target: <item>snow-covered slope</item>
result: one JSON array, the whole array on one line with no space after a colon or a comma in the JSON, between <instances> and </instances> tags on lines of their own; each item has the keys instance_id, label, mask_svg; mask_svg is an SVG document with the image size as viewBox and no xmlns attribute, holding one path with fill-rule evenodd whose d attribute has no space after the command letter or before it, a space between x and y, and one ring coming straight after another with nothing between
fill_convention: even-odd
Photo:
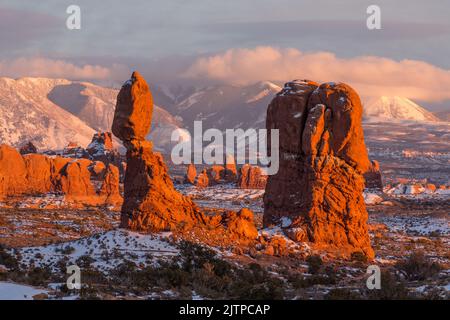
<instances>
[{"instance_id":1,"label":"snow-covered slope","mask_svg":"<svg viewBox=\"0 0 450 320\"><path fill-rule=\"evenodd\" d=\"M71 141L76 142L86 148L96 130L110 131L118 90L99 86L86 82L71 81L62 79L32 78L22 78L17 80L6 78L0 78L0 142L16 146L31 140L39 149L61 149ZM166 143L170 142L170 136L173 130L178 128L179 122L166 111L155 105L153 116L152 129L150 136L157 148L164 148Z\"/></svg>"},{"instance_id":2,"label":"snow-covered slope","mask_svg":"<svg viewBox=\"0 0 450 320\"><path fill-rule=\"evenodd\" d=\"M202 88L190 88L190 94L185 95L188 90L184 90L181 94L171 94L172 97L176 97L169 109L173 115L174 114L182 118L184 126L192 130L194 120L202 120L204 129L213 127L220 129L224 129L237 127L245 129L253 127L256 128L265 126L265 118L267 107L271 100L282 88L277 85L268 81L262 81L248 86L226 85L219 85ZM156 94L156 102L169 100L169 95Z\"/></svg>"},{"instance_id":3,"label":"snow-covered slope","mask_svg":"<svg viewBox=\"0 0 450 320\"><path fill-rule=\"evenodd\" d=\"M49 100L47 96L56 86L64 86L69 84L70 82L66 80L61 80L37 78L22 78L17 80L6 78L0 78L0 142L16 146L28 141L32 141L38 148L60 149L66 145L71 141L75 141L82 145L87 145L90 141L95 131L84 122L74 115Z\"/></svg>"},{"instance_id":4,"label":"snow-covered slope","mask_svg":"<svg viewBox=\"0 0 450 320\"><path fill-rule=\"evenodd\" d=\"M437 117L422 107L407 98L395 96L389 97L383 96L379 98L370 100L364 105L364 114L365 118L374 118L386 120L401 120L424 121L440 121Z\"/></svg>"}]
</instances>

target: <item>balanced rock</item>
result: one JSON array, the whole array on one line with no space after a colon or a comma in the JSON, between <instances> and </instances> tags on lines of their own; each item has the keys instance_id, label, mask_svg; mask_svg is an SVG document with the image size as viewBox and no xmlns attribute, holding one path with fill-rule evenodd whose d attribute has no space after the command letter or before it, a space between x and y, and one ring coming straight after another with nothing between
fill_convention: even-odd
<instances>
[{"instance_id":1,"label":"balanced rock","mask_svg":"<svg viewBox=\"0 0 450 320\"><path fill-rule=\"evenodd\" d=\"M131 78L122 87L118 95L112 128L112 133L122 141L127 150L127 166L124 184L124 202L122 206L121 226L135 230L148 231L173 230L191 225L204 223L204 216L190 198L184 196L175 190L162 156L158 153L153 152L151 142L145 140L151 125L153 105L152 96L146 81L138 72L134 72Z\"/></svg>"},{"instance_id":2,"label":"balanced rock","mask_svg":"<svg viewBox=\"0 0 450 320\"><path fill-rule=\"evenodd\" d=\"M335 251L345 257L356 251L362 252L372 259L374 254L370 244L367 223L368 216L363 199L364 180L363 173L368 171L370 164L364 142L363 130L361 124L362 108L359 96L352 88L344 84L325 83L319 86L314 82L306 80L298 80L286 84L283 90L273 99L268 108L266 125L268 129L279 129L280 162L278 174L269 176L264 197L264 226L278 225L283 227L288 235L295 235L296 241L309 241L320 247Z\"/></svg>"}]
</instances>

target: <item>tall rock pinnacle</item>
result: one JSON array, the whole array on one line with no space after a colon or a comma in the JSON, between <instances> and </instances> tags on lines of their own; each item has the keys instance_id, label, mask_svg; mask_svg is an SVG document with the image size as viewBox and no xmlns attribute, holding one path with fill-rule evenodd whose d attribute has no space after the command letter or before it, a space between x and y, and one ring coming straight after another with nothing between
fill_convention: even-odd
<instances>
[{"instance_id":1,"label":"tall rock pinnacle","mask_svg":"<svg viewBox=\"0 0 450 320\"><path fill-rule=\"evenodd\" d=\"M363 197L364 181L363 174L370 166L361 125L362 107L358 94L349 86L345 84L326 83L321 85L307 80L297 80L286 84L283 90L273 99L268 108L266 125L268 129L280 129L280 168L277 174L269 177L264 198L264 226L281 225L290 237L298 241L308 241L337 251L347 256L356 251L364 252L370 259L374 255L370 243L367 224L368 217Z\"/></svg>"},{"instance_id":2,"label":"tall rock pinnacle","mask_svg":"<svg viewBox=\"0 0 450 320\"><path fill-rule=\"evenodd\" d=\"M182 195L175 190L172 182L167 172L167 168L161 155L152 151L152 143L145 138L150 128L153 108L152 96L146 81L138 72L134 72L131 78L122 87L118 95L112 131L123 143L127 150L127 167L124 184L124 202L122 207L121 226L141 231L149 231L172 230L181 226L203 223L204 217L195 204L189 198Z\"/></svg>"}]
</instances>

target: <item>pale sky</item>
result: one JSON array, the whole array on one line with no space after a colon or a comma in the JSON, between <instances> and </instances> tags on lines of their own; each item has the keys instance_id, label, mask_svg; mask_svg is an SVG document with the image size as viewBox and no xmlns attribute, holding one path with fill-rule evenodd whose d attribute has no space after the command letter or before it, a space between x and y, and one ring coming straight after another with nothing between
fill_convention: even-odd
<instances>
[{"instance_id":1,"label":"pale sky","mask_svg":"<svg viewBox=\"0 0 450 320\"><path fill-rule=\"evenodd\" d=\"M367 55L390 59L397 62L407 59L421 61L439 69L444 82L450 69L450 23L448 17L450 10L450 0L229 0L225 1L205 0L131 0L127 1L111 0L105 1L83 0L0 0L0 76L17 71L11 65L28 65L16 59L57 59L81 67L86 64L109 68L111 77L121 79L128 70L137 69L151 77L156 77L162 81L169 81L177 77L200 57L219 55L231 49L245 48L250 49L263 46L281 49L291 48L304 52L330 52L340 59L351 59ZM381 9L382 30L368 30L366 26L366 7L376 3ZM65 24L67 7L72 4L80 5L81 11L81 30L68 30ZM81 78L91 73L76 73ZM39 64L27 62L33 67Z\"/></svg>"}]
</instances>

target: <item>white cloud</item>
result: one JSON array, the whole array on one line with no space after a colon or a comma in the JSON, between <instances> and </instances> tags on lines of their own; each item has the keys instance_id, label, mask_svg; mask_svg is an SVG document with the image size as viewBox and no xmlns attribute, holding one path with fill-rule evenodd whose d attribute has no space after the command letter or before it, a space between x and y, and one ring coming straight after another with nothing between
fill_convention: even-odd
<instances>
[{"instance_id":1,"label":"white cloud","mask_svg":"<svg viewBox=\"0 0 450 320\"><path fill-rule=\"evenodd\" d=\"M330 81L345 82L351 85L364 97L377 97L383 95L396 95L424 101L442 101L450 98L450 70L443 69L422 61L412 60L405 60L397 61L386 58L374 56L364 56L352 58L340 58L329 52L318 52L306 53L292 48L282 49L271 47L258 47L251 49L230 49L220 54L198 58L187 70L182 76L193 78L208 78L229 83L244 84L265 80L280 81L287 81L300 78L324 82Z\"/></svg>"},{"instance_id":2,"label":"white cloud","mask_svg":"<svg viewBox=\"0 0 450 320\"><path fill-rule=\"evenodd\" d=\"M113 80L127 79L129 71L125 66L117 64L113 64L107 67L98 65L93 65L89 64L79 65L63 60L44 58L39 57L27 58L23 57L9 60L0 60L0 76L13 78L26 77L38 77L63 78L73 80Z\"/></svg>"}]
</instances>

